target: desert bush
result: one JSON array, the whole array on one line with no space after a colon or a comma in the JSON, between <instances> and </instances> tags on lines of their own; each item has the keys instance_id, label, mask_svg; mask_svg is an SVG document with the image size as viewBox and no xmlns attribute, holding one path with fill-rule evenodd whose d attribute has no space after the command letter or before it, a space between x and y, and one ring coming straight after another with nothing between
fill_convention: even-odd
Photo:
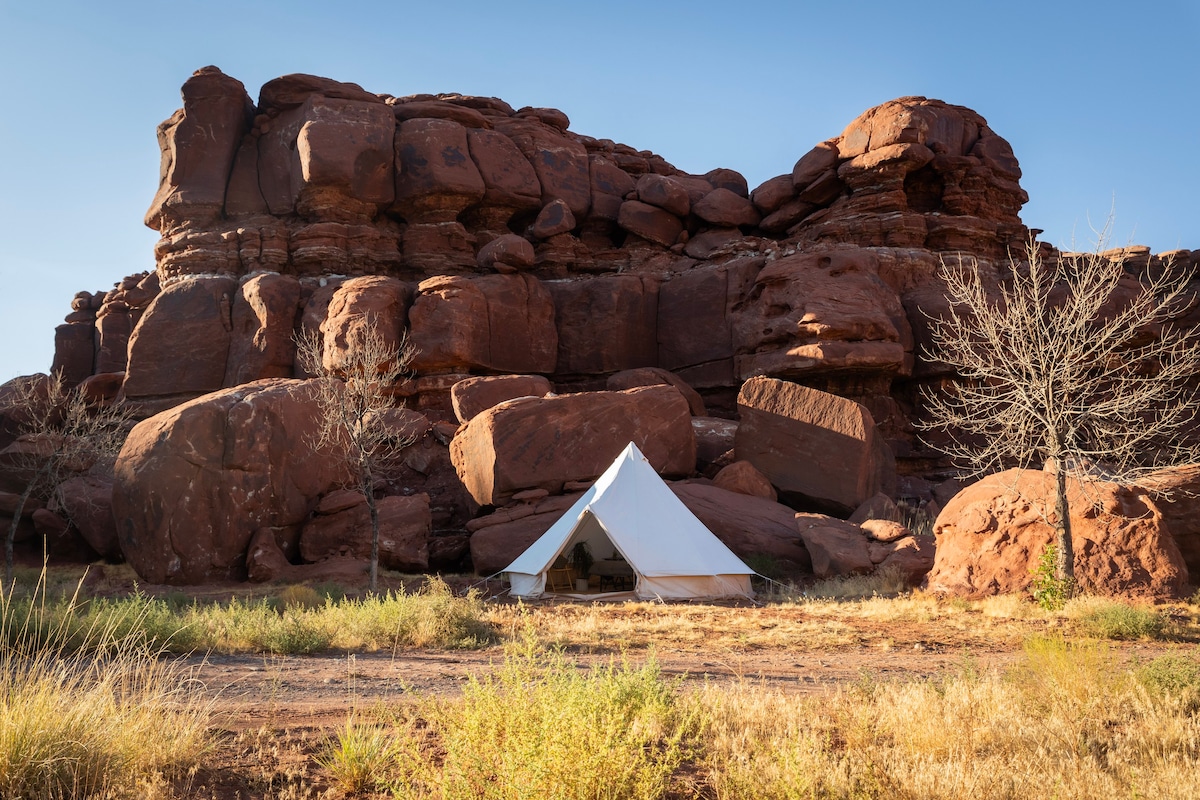
<instances>
[{"instance_id":1,"label":"desert bush","mask_svg":"<svg viewBox=\"0 0 1200 800\"><path fill-rule=\"evenodd\" d=\"M674 683L665 679L653 658L640 666L618 661L584 671L567 660L562 651L542 649L528 636L509 646L504 663L494 675L468 681L461 698L427 702L420 711L434 746L401 748L390 785L398 798L555 798L561 800L624 798L647 800L666 796L673 774L693 753L698 720L696 705L681 698ZM413 726L406 733L411 743L418 734Z\"/></svg>"},{"instance_id":2,"label":"desert bush","mask_svg":"<svg viewBox=\"0 0 1200 800\"><path fill-rule=\"evenodd\" d=\"M188 680L187 670L167 658L141 630L144 606L126 605L123 615L97 616L73 601L46 603L44 596L18 599L9 594L0 599L0 796L8 798L147 797L151 788L194 767L208 747L208 705Z\"/></svg>"},{"instance_id":3,"label":"desert bush","mask_svg":"<svg viewBox=\"0 0 1200 800\"><path fill-rule=\"evenodd\" d=\"M1158 639L1163 637L1167 628L1167 618L1159 611L1151 607L1117 602L1103 602L1082 613L1078 620L1085 634L1101 638L1117 640Z\"/></svg>"},{"instance_id":4,"label":"desert bush","mask_svg":"<svg viewBox=\"0 0 1200 800\"><path fill-rule=\"evenodd\" d=\"M337 734L336 739L317 760L318 764L327 770L339 786L346 792L353 795L386 788L389 782L394 781L398 763L406 740L397 736L391 727L377 723L365 723L352 716Z\"/></svg>"},{"instance_id":5,"label":"desert bush","mask_svg":"<svg viewBox=\"0 0 1200 800\"><path fill-rule=\"evenodd\" d=\"M905 593L911 590L906 578L900 570L891 567L877 570L869 574L829 578L818 582L803 590L798 599L819 600L825 599L836 600L851 600L882 596L893 596Z\"/></svg>"}]
</instances>

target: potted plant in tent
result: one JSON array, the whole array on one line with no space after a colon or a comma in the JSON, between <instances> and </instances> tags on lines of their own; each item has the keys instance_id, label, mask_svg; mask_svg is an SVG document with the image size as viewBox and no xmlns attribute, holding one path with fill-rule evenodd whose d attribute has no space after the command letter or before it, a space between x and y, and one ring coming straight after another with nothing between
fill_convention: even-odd
<instances>
[{"instance_id":1,"label":"potted plant in tent","mask_svg":"<svg viewBox=\"0 0 1200 800\"><path fill-rule=\"evenodd\" d=\"M580 541L573 546L570 552L569 561L576 574L576 591L582 592L588 590L590 568L595 561L586 542Z\"/></svg>"}]
</instances>

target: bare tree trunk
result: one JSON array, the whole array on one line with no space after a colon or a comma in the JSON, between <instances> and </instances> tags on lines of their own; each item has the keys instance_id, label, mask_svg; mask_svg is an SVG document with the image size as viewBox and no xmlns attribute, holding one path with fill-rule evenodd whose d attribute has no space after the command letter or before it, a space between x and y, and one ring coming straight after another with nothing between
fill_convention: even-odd
<instances>
[{"instance_id":1,"label":"bare tree trunk","mask_svg":"<svg viewBox=\"0 0 1200 800\"><path fill-rule=\"evenodd\" d=\"M1067 491L1066 473L1062 457L1055 459L1056 502L1055 511L1057 518L1056 527L1056 578L1065 585L1069 593L1074 582L1074 559Z\"/></svg>"},{"instance_id":2,"label":"bare tree trunk","mask_svg":"<svg viewBox=\"0 0 1200 800\"><path fill-rule=\"evenodd\" d=\"M373 482L369 474L363 478L361 489L367 502L371 524L371 549L369 567L369 590L374 593L377 589L379 554L379 522L378 513L373 491Z\"/></svg>"}]
</instances>

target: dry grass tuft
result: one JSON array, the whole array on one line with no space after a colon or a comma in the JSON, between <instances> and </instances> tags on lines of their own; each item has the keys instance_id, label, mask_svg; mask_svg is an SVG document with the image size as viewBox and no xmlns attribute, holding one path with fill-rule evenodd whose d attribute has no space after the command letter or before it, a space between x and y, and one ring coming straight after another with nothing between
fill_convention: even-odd
<instances>
[{"instance_id":1,"label":"dry grass tuft","mask_svg":"<svg viewBox=\"0 0 1200 800\"><path fill-rule=\"evenodd\" d=\"M73 601L47 616L43 593L18 601L10 594L0 598L0 796L15 798L151 798L163 796L168 783L194 769L209 746L209 703L188 680L188 671L167 659L137 631L139 618L107 617L100 625L80 626L81 607Z\"/></svg>"}]
</instances>

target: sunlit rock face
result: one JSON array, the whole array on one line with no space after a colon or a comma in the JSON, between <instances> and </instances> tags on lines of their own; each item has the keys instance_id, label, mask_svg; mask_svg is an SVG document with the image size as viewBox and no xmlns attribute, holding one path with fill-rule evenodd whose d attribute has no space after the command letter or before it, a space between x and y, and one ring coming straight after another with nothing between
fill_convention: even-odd
<instances>
[{"instance_id":1,"label":"sunlit rock face","mask_svg":"<svg viewBox=\"0 0 1200 800\"><path fill-rule=\"evenodd\" d=\"M733 390L753 374L783 377L853 394L886 394L891 380L915 369L914 337L940 254L954 252L996 261L1022 242L1020 169L1008 144L972 110L925 98L901 98L867 110L841 133L803 153L791 169L753 189L732 169L686 174L655 153L571 131L568 115L553 108L513 108L501 100L448 94L394 97L325 78L291 74L266 83L255 102L239 81L207 66L183 84L183 107L158 127L163 166L145 223L160 232L153 283L127 280L115 291L86 297L58 333L59 360L77 383L94 373L127 370L125 395L156 411L216 389L289 374L289 329L321 329L336 284L355 277L385 277L389 319L419 343L416 376L536 373L577 388L598 389L611 373L651 366L670 370L701 390ZM448 380L427 381L412 395L414 404L447 409Z\"/></svg>"}]
</instances>

